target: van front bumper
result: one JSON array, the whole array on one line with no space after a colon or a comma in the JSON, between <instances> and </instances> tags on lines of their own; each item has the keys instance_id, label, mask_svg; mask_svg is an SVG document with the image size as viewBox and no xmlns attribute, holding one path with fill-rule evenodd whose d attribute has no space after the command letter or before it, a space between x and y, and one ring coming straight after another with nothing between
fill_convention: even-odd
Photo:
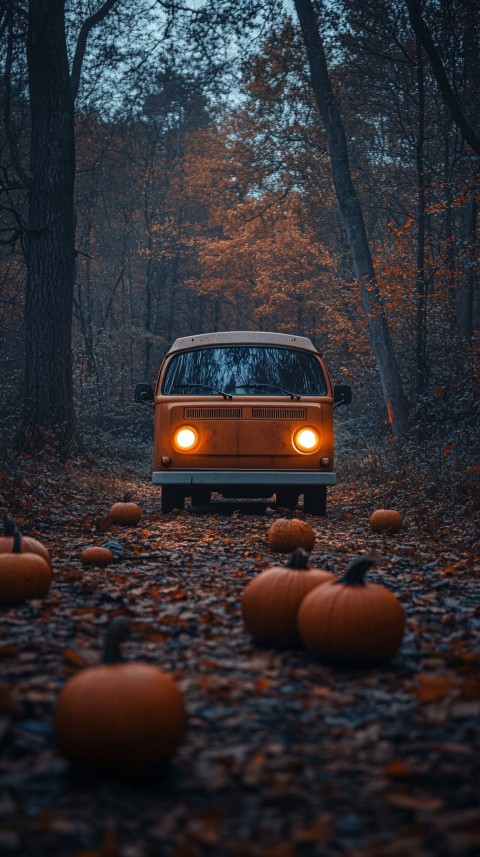
<instances>
[{"instance_id":1,"label":"van front bumper","mask_svg":"<svg viewBox=\"0 0 480 857\"><path fill-rule=\"evenodd\" d=\"M216 486L242 485L303 486L333 485L337 483L336 472L301 471L276 471L254 470L232 471L208 470L184 470L180 471L153 471L152 476L153 484L182 486L203 485Z\"/></svg>"}]
</instances>

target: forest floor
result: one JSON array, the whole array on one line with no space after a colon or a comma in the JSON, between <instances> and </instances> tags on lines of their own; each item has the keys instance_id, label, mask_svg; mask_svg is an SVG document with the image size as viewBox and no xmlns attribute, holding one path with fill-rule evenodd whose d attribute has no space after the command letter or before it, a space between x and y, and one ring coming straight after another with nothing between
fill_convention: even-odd
<instances>
[{"instance_id":1,"label":"forest floor","mask_svg":"<svg viewBox=\"0 0 480 857\"><path fill-rule=\"evenodd\" d=\"M350 559L374 547L381 558L369 579L384 583L399 598L407 614L407 629L402 647L390 666L373 669L343 669L324 665L304 651L278 651L253 645L241 621L240 603L245 584L264 567L287 558L269 552L266 533L276 510L267 504L233 510L221 503L202 512L190 509L161 517L157 490L150 485L148 458L139 466L129 459L112 467L106 454L59 465L21 457L8 467L1 478L0 495L25 532L44 541L53 555L54 577L48 597L0 612L0 853L25 857L296 857L347 855L351 857L472 855L480 851L480 702L479 513L465 495L465 509L436 511L443 494L431 499L371 464L367 474L357 461L330 493L327 519L306 516L317 534L311 564L341 574ZM189 719L187 735L170 763L145 782L78 773L58 754L52 734L52 715L58 691L71 674L99 661L107 622L119 614L132 619L132 635L123 648L126 657L158 665L174 676L185 698ZM132 489L144 512L139 526L98 532L95 523L127 489ZM84 570L79 559L81 549L109 538L122 544L123 560L103 570ZM368 527L369 515L388 498L405 516L405 528L397 535L375 536ZM157 559L138 558L153 552Z\"/></svg>"}]
</instances>

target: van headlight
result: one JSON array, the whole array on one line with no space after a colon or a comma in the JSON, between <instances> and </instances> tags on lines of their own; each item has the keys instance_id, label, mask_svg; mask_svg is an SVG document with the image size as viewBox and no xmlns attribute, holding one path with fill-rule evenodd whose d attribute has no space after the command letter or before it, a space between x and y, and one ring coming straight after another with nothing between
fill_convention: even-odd
<instances>
[{"instance_id":1,"label":"van headlight","mask_svg":"<svg viewBox=\"0 0 480 857\"><path fill-rule=\"evenodd\" d=\"M309 427L303 427L295 431L293 435L293 444L296 450L303 453L315 452L320 447L320 435L316 429Z\"/></svg>"},{"instance_id":2,"label":"van headlight","mask_svg":"<svg viewBox=\"0 0 480 857\"><path fill-rule=\"evenodd\" d=\"M180 451L191 451L198 443L199 439L199 435L195 428L191 426L182 426L175 430L173 438L173 442L176 448Z\"/></svg>"}]
</instances>

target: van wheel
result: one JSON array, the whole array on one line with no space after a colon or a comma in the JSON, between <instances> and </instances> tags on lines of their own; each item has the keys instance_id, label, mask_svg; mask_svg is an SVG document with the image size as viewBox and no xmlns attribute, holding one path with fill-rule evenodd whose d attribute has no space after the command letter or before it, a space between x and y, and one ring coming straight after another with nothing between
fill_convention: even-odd
<instances>
[{"instance_id":1,"label":"van wheel","mask_svg":"<svg viewBox=\"0 0 480 857\"><path fill-rule=\"evenodd\" d=\"M192 506L205 506L209 504L211 497L211 493L210 489L206 488L197 488L191 491L191 500Z\"/></svg>"},{"instance_id":2,"label":"van wheel","mask_svg":"<svg viewBox=\"0 0 480 857\"><path fill-rule=\"evenodd\" d=\"M327 497L327 491L326 486L304 488L304 512L310 514L324 516L326 515Z\"/></svg>"},{"instance_id":3,"label":"van wheel","mask_svg":"<svg viewBox=\"0 0 480 857\"><path fill-rule=\"evenodd\" d=\"M185 496L183 490L177 486L173 486L163 485L162 490L161 502L162 508L162 514L169 514L174 508L182 509L184 508L185 500Z\"/></svg>"},{"instance_id":4,"label":"van wheel","mask_svg":"<svg viewBox=\"0 0 480 857\"><path fill-rule=\"evenodd\" d=\"M297 504L299 493L300 495L300 489L296 488L284 488L276 491L276 500L277 506L282 507L289 509L294 509Z\"/></svg>"}]
</instances>

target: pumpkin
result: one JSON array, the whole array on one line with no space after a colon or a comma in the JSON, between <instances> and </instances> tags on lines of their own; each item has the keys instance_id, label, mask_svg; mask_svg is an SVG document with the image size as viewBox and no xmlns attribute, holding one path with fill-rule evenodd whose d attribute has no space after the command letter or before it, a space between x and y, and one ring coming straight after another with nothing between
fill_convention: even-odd
<instances>
[{"instance_id":1,"label":"pumpkin","mask_svg":"<svg viewBox=\"0 0 480 857\"><path fill-rule=\"evenodd\" d=\"M105 566L113 562L114 558L112 552L106 548L98 546L92 546L84 549L81 554L80 558L83 565L101 566Z\"/></svg>"},{"instance_id":2,"label":"pumpkin","mask_svg":"<svg viewBox=\"0 0 480 857\"><path fill-rule=\"evenodd\" d=\"M120 652L120 644L129 635L130 623L126 618L116 617L107 630L103 663L80 671L67 681L58 696L53 721L54 734L62 754L74 765L93 770L135 776L144 774L170 757L184 736L186 729L186 711L181 693L172 678L155 666L137 662L124 662Z\"/></svg>"},{"instance_id":3,"label":"pumpkin","mask_svg":"<svg viewBox=\"0 0 480 857\"><path fill-rule=\"evenodd\" d=\"M322 659L335 664L354 665L378 665L387 663L395 654L401 644L405 627L405 616L402 606L394 595L382 585L365 581L366 572L376 561L376 555L369 554L352 561L342 579L316 588L305 597L298 612L298 631L306 647Z\"/></svg>"},{"instance_id":4,"label":"pumpkin","mask_svg":"<svg viewBox=\"0 0 480 857\"><path fill-rule=\"evenodd\" d=\"M309 552L312 550L315 542L315 534L311 526L306 522L297 518L280 518L273 522L269 530L268 539L270 549L275 552L286 553L290 553L299 547Z\"/></svg>"},{"instance_id":5,"label":"pumpkin","mask_svg":"<svg viewBox=\"0 0 480 857\"><path fill-rule=\"evenodd\" d=\"M37 553L25 552L23 548L23 539L17 527L12 538L12 546L10 552L0 553L0 604L7 605L19 604L27 599L44 597L48 592L51 583L52 575L50 566L46 559Z\"/></svg>"},{"instance_id":6,"label":"pumpkin","mask_svg":"<svg viewBox=\"0 0 480 857\"><path fill-rule=\"evenodd\" d=\"M334 579L334 575L327 571L311 568L308 563L308 554L301 548L297 548L293 553L287 566L273 566L262 572L249 582L244 592L241 605L243 620L248 631L255 641L259 643L282 647L302 645L297 628L297 613L303 598L311 589Z\"/></svg>"},{"instance_id":7,"label":"pumpkin","mask_svg":"<svg viewBox=\"0 0 480 857\"><path fill-rule=\"evenodd\" d=\"M122 501L117 502L112 505L107 516L110 523L128 526L136 526L139 522L142 515L142 511L138 505L132 501L132 492L127 492L124 496Z\"/></svg>"},{"instance_id":8,"label":"pumpkin","mask_svg":"<svg viewBox=\"0 0 480 857\"><path fill-rule=\"evenodd\" d=\"M15 530L18 529L13 518L9 513L5 513L3 517L3 534L0 538L0 554L12 552ZM34 538L21 535L21 552L26 553L37 554L43 558L51 568L51 559L49 551L41 542Z\"/></svg>"},{"instance_id":9,"label":"pumpkin","mask_svg":"<svg viewBox=\"0 0 480 857\"><path fill-rule=\"evenodd\" d=\"M370 526L373 531L377 533L391 532L394 533L399 531L403 525L403 518L397 511L386 509L378 509L371 514L370 521Z\"/></svg>"}]
</instances>

